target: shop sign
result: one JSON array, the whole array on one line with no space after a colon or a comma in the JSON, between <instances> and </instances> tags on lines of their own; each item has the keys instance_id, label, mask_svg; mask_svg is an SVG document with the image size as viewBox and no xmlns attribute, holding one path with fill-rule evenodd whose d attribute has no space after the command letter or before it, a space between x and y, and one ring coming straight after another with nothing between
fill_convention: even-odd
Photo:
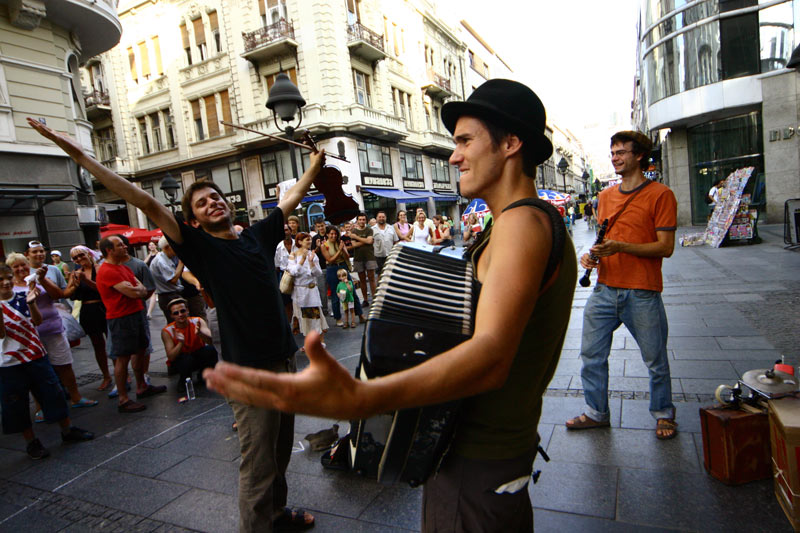
<instances>
[{"instance_id":1,"label":"shop sign","mask_svg":"<svg viewBox=\"0 0 800 533\"><path fill-rule=\"evenodd\" d=\"M368 186L380 186L393 187L394 183L392 178L388 177L362 176L363 185Z\"/></svg>"},{"instance_id":2,"label":"shop sign","mask_svg":"<svg viewBox=\"0 0 800 533\"><path fill-rule=\"evenodd\" d=\"M425 188L424 183L424 181L420 181L414 180L403 179L403 187L407 189L407 188L418 189L423 189Z\"/></svg>"},{"instance_id":3,"label":"shop sign","mask_svg":"<svg viewBox=\"0 0 800 533\"><path fill-rule=\"evenodd\" d=\"M769 130L769 141L772 142L791 139L796 134L794 133L800 132L800 126L797 128L789 127L781 129Z\"/></svg>"},{"instance_id":4,"label":"shop sign","mask_svg":"<svg viewBox=\"0 0 800 533\"><path fill-rule=\"evenodd\" d=\"M15 217L6 217L0 218L3 221L0 224L0 239L34 238L38 236L35 219L33 216L19 216Z\"/></svg>"}]
</instances>

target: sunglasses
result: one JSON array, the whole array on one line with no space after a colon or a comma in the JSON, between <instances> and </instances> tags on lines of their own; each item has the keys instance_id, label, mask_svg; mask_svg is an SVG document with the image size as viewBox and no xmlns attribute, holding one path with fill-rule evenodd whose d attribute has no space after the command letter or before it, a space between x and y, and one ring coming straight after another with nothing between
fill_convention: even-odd
<instances>
[{"instance_id":1,"label":"sunglasses","mask_svg":"<svg viewBox=\"0 0 800 533\"><path fill-rule=\"evenodd\" d=\"M83 252L79 253L78 253L70 257L74 260L78 259L82 257L86 257L86 253Z\"/></svg>"},{"instance_id":2,"label":"sunglasses","mask_svg":"<svg viewBox=\"0 0 800 533\"><path fill-rule=\"evenodd\" d=\"M186 309L182 309L174 311L171 314L174 316L176 316L188 313L188 310Z\"/></svg>"}]
</instances>

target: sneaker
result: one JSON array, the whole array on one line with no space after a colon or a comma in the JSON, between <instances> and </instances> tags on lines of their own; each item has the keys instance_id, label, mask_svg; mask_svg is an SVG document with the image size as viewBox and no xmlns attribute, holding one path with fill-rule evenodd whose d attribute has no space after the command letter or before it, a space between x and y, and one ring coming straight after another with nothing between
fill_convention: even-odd
<instances>
[{"instance_id":1,"label":"sneaker","mask_svg":"<svg viewBox=\"0 0 800 533\"><path fill-rule=\"evenodd\" d=\"M50 452L44 447L38 438L36 438L27 444L26 451L29 457L35 460L41 459L49 456Z\"/></svg>"},{"instance_id":2,"label":"sneaker","mask_svg":"<svg viewBox=\"0 0 800 533\"><path fill-rule=\"evenodd\" d=\"M78 442L90 440L94 439L94 434L88 431L82 429L75 426L71 426L66 434L62 432L62 442Z\"/></svg>"},{"instance_id":3,"label":"sneaker","mask_svg":"<svg viewBox=\"0 0 800 533\"><path fill-rule=\"evenodd\" d=\"M145 373L144 375L144 379L145 383L149 386L151 383L151 379L149 374Z\"/></svg>"},{"instance_id":4,"label":"sneaker","mask_svg":"<svg viewBox=\"0 0 800 533\"><path fill-rule=\"evenodd\" d=\"M112 399L118 397L118 392L117 387L115 384L113 388L107 395L109 399ZM131 390L131 386L129 381L126 385L126 390L129 391Z\"/></svg>"}]
</instances>

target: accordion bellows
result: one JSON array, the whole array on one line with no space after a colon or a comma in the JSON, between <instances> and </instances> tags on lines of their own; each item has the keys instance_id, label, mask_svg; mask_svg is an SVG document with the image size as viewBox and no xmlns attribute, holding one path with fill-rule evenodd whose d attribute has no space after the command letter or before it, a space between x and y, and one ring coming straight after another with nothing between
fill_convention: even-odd
<instances>
[{"instance_id":1,"label":"accordion bellows","mask_svg":"<svg viewBox=\"0 0 800 533\"><path fill-rule=\"evenodd\" d=\"M394 247L386 261L375 298L369 313L357 375L358 379L371 379L407 369L423 362L470 338L473 331L473 310L475 294L472 265L460 257L462 249L407 244ZM352 423L351 460L353 468L384 483L403 481L416 485L423 483L438 465L453 436L459 401L445 404L403 410Z\"/></svg>"}]
</instances>

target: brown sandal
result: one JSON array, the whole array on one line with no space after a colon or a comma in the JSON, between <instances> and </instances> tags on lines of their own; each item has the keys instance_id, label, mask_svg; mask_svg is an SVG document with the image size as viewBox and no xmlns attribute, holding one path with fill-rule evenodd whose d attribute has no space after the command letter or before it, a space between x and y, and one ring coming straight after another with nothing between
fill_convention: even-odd
<instances>
[{"instance_id":1,"label":"brown sandal","mask_svg":"<svg viewBox=\"0 0 800 533\"><path fill-rule=\"evenodd\" d=\"M341 327L344 329L348 329L350 326L346 323L344 323Z\"/></svg>"},{"instance_id":2,"label":"brown sandal","mask_svg":"<svg viewBox=\"0 0 800 533\"><path fill-rule=\"evenodd\" d=\"M357 327L357 324L354 320L352 323L351 321L351 325L350 327L354 329Z\"/></svg>"},{"instance_id":3,"label":"brown sandal","mask_svg":"<svg viewBox=\"0 0 800 533\"><path fill-rule=\"evenodd\" d=\"M610 422L608 421L601 422L593 420L584 413L572 419L568 420L565 424L568 430L592 429L597 428L610 427Z\"/></svg>"},{"instance_id":4,"label":"brown sandal","mask_svg":"<svg viewBox=\"0 0 800 533\"><path fill-rule=\"evenodd\" d=\"M674 419L669 419L663 418L657 420L656 433L656 437L660 440L668 440L673 438L678 434L677 429L678 423L675 422ZM667 433L659 434L659 431Z\"/></svg>"}]
</instances>

